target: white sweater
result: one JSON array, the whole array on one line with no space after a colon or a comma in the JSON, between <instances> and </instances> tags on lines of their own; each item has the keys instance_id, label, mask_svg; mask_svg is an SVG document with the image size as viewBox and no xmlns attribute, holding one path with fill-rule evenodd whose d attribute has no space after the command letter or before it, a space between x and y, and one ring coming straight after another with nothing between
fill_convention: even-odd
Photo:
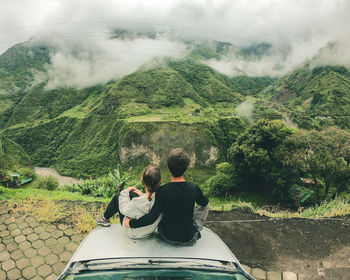
<instances>
[{"instance_id":1,"label":"white sweater","mask_svg":"<svg viewBox=\"0 0 350 280\"><path fill-rule=\"evenodd\" d=\"M132 219L138 219L144 215L149 213L154 203L155 199L155 193L152 199L153 200L149 201L146 194L143 194L142 196L130 199L129 192L126 188L125 190L121 191L119 198L119 209L122 214ZM136 228L126 228L123 223L122 228L130 238L138 239L145 237L149 235L156 230L160 221L161 221L162 213L153 224L144 227Z\"/></svg>"}]
</instances>

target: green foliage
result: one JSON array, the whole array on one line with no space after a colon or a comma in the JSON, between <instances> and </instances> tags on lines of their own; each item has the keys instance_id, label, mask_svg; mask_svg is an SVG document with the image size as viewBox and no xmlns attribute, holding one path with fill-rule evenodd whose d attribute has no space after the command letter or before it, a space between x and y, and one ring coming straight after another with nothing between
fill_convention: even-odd
<instances>
[{"instance_id":1,"label":"green foliage","mask_svg":"<svg viewBox=\"0 0 350 280\"><path fill-rule=\"evenodd\" d=\"M220 173L210 178L207 182L208 187L209 185L210 193L211 195L221 197L227 196L228 194L232 193L232 189L236 186L233 185L232 178L227 174Z\"/></svg>"},{"instance_id":2,"label":"green foliage","mask_svg":"<svg viewBox=\"0 0 350 280\"><path fill-rule=\"evenodd\" d=\"M350 73L348 69L340 66L331 66L319 67L312 69L308 66L303 67L305 68L298 69L276 81L272 85L261 92L261 96L265 98L267 97L276 102L281 103L286 107L286 111L299 126L305 129L320 128L337 125L342 128L350 128L350 117L348 112L350 111Z\"/></svg>"},{"instance_id":3,"label":"green foliage","mask_svg":"<svg viewBox=\"0 0 350 280\"><path fill-rule=\"evenodd\" d=\"M21 176L29 178L32 178L33 180L37 178L37 176L34 169L29 167L23 167L16 169L16 172L20 174Z\"/></svg>"},{"instance_id":4,"label":"green foliage","mask_svg":"<svg viewBox=\"0 0 350 280\"><path fill-rule=\"evenodd\" d=\"M127 172L121 172L119 166L115 170L111 171L108 175L94 179L88 179L79 184L75 184L74 189L79 189L82 194L90 195L98 197L101 196L105 198L110 197L114 194L121 188L123 188L129 179Z\"/></svg>"},{"instance_id":5,"label":"green foliage","mask_svg":"<svg viewBox=\"0 0 350 280\"><path fill-rule=\"evenodd\" d=\"M232 77L232 83L236 84L236 86L240 89L239 91L242 95L249 96L255 96L261 91L265 88L269 86L275 79L270 77L256 77L242 76Z\"/></svg>"},{"instance_id":6,"label":"green foliage","mask_svg":"<svg viewBox=\"0 0 350 280\"><path fill-rule=\"evenodd\" d=\"M216 169L216 175L210 178L205 182L204 187L205 188L209 188L209 194L216 197L225 197L229 195L233 194L236 188L236 180L234 167L230 163L224 162L225 163L217 164Z\"/></svg>"},{"instance_id":7,"label":"green foliage","mask_svg":"<svg viewBox=\"0 0 350 280\"><path fill-rule=\"evenodd\" d=\"M220 118L215 121L210 122L205 124L212 132L219 144L222 149L225 156L225 160L227 160L226 156L229 149L233 142L235 142L237 138L247 127L247 123L243 119L238 117L232 118Z\"/></svg>"},{"instance_id":8,"label":"green foliage","mask_svg":"<svg viewBox=\"0 0 350 280\"><path fill-rule=\"evenodd\" d=\"M330 192L333 199L338 195L345 191L349 190L350 180L350 133L344 130L337 128L328 128L321 131L312 130L310 131L301 131L288 137L285 141L284 146L281 151L284 156L284 164L294 169L303 176L311 176L314 183L312 184L316 191L318 203L321 199L320 191L323 191L322 199L327 199Z\"/></svg>"},{"instance_id":9,"label":"green foliage","mask_svg":"<svg viewBox=\"0 0 350 280\"><path fill-rule=\"evenodd\" d=\"M95 87L83 90L78 90L71 88L64 88L54 89L49 91L45 90L45 82L34 87L26 93L26 94L17 105L13 108L11 116L8 120L6 126L9 126L21 123L31 123L36 120L38 124L48 120L53 119L57 117L64 112L71 109L75 106L82 103L89 97L97 95L100 91L99 87Z\"/></svg>"},{"instance_id":10,"label":"green foliage","mask_svg":"<svg viewBox=\"0 0 350 280\"><path fill-rule=\"evenodd\" d=\"M49 176L42 177L38 177L36 181L37 186L39 189L43 189L50 190L50 191L54 190L58 188L59 184L58 180L53 176L49 175Z\"/></svg>"},{"instance_id":11,"label":"green foliage","mask_svg":"<svg viewBox=\"0 0 350 280\"><path fill-rule=\"evenodd\" d=\"M18 90L24 90L33 80L35 71L44 71L45 64L49 62L49 48L42 46L32 46L29 42L27 43L19 44L14 46L6 51L5 53L0 56L0 91L3 90L8 93Z\"/></svg>"},{"instance_id":12,"label":"green foliage","mask_svg":"<svg viewBox=\"0 0 350 280\"><path fill-rule=\"evenodd\" d=\"M229 160L235 167L237 175L239 188L243 190L255 189L273 192L278 197L282 197L286 192L293 174L287 168L283 168L282 161L282 155L278 153L279 149L286 137L294 133L294 131L286 126L282 121L274 121L260 120L248 128L245 132L240 135L235 143L234 142L229 151Z\"/></svg>"},{"instance_id":13,"label":"green foliage","mask_svg":"<svg viewBox=\"0 0 350 280\"><path fill-rule=\"evenodd\" d=\"M217 164L216 167L216 172L219 173L228 174L232 174L230 175L234 174L235 170L234 171L234 166L227 162L225 162L223 163Z\"/></svg>"},{"instance_id":14,"label":"green foliage","mask_svg":"<svg viewBox=\"0 0 350 280\"><path fill-rule=\"evenodd\" d=\"M260 99L255 99L254 107L254 111L252 117L252 119L256 121L260 119L275 120L282 120L283 118L283 113L280 112L282 111L278 109L276 105L272 104L270 103L272 102L267 102L266 100Z\"/></svg>"},{"instance_id":15,"label":"green foliage","mask_svg":"<svg viewBox=\"0 0 350 280\"><path fill-rule=\"evenodd\" d=\"M196 93L196 95L190 96L185 96L191 98L200 104L207 105L207 102L213 103L222 102L232 102L237 103L241 101L241 94L239 93L239 89L235 88L231 80L227 77L214 71L213 69L205 65L196 63L190 59L185 61L169 61L168 65L183 77L183 82L189 83ZM205 102L202 102L204 98Z\"/></svg>"},{"instance_id":16,"label":"green foliage","mask_svg":"<svg viewBox=\"0 0 350 280\"><path fill-rule=\"evenodd\" d=\"M117 82L106 87L104 91L109 92L104 99L98 113L110 113L120 107L128 106L131 101L136 104L140 104L136 109L145 104L150 108L154 109L155 108L168 107L172 105L178 105L183 106L184 104L183 98L188 97L192 98L198 95L196 94L188 83L184 82L183 78L174 70L167 68L155 68L155 69L144 71L138 71L127 76ZM121 112L117 111L119 118L124 118L128 112ZM134 108L131 108L131 115L135 115Z\"/></svg>"},{"instance_id":17,"label":"green foliage","mask_svg":"<svg viewBox=\"0 0 350 280\"><path fill-rule=\"evenodd\" d=\"M0 186L0 200L5 200L14 202L21 201L29 199L39 199L43 197L48 198L51 200L56 201L68 200L70 201L93 202L101 202L108 203L109 199L87 196L75 193L59 190L61 188L60 186L57 190L51 191L44 189L39 189L33 186L36 185L33 183L22 188L16 189L11 189Z\"/></svg>"},{"instance_id":18,"label":"green foliage","mask_svg":"<svg viewBox=\"0 0 350 280\"><path fill-rule=\"evenodd\" d=\"M22 147L13 141L8 138L1 135L0 136L1 149L0 152L0 169L5 170L13 169L17 169L22 167L26 167L31 165L31 160L27 153L24 151Z\"/></svg>"}]
</instances>

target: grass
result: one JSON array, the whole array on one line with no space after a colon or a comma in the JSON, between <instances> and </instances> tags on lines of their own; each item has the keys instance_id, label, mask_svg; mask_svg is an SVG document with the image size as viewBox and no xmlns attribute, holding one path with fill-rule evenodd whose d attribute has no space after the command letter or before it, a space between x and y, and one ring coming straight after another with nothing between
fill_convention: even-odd
<instances>
[{"instance_id":1,"label":"grass","mask_svg":"<svg viewBox=\"0 0 350 280\"><path fill-rule=\"evenodd\" d=\"M96 225L95 218L103 213L105 205L89 207L83 205L87 202L97 202L108 203L110 199L92 197L66 191L50 191L41 189L37 189L30 186L20 189L10 189L0 186L0 200L6 200L12 210L16 212L24 213L35 217L39 222L52 223L64 222L73 225L76 232L80 234L90 232ZM304 209L302 208L295 212L285 210L281 210L277 207L269 206L262 206L262 198L250 195L243 195L239 197L218 198L210 197L210 206L211 210L222 211L241 210L273 218L325 218L350 215L350 201L345 199L340 198L332 201L322 203L321 205ZM118 224L119 220L117 216L110 222ZM71 203L75 201L79 203Z\"/></svg>"},{"instance_id":2,"label":"grass","mask_svg":"<svg viewBox=\"0 0 350 280\"><path fill-rule=\"evenodd\" d=\"M33 187L33 184L26 187L19 189L10 189L0 186L0 199L6 200L14 202L17 202L28 199L41 199L46 197L53 201L69 200L71 201L94 202L98 201L99 202L107 203L110 200L106 198L99 198L82 195L81 194L58 190L54 191L50 191L43 189L38 189Z\"/></svg>"},{"instance_id":3,"label":"grass","mask_svg":"<svg viewBox=\"0 0 350 280\"><path fill-rule=\"evenodd\" d=\"M210 209L216 211L229 211L238 209L251 212L254 213L257 209L255 205L252 203L240 200L241 199L234 199L230 198L228 199L216 198L212 197L208 200L210 200Z\"/></svg>"},{"instance_id":4,"label":"grass","mask_svg":"<svg viewBox=\"0 0 350 280\"><path fill-rule=\"evenodd\" d=\"M96 228L95 218L101 215L105 209L104 205L91 207L91 210L84 206L83 207L84 202L101 202L105 203L109 202L109 199L92 197L82 195L65 191L50 191L29 187L21 189L8 189L0 186L0 199L6 200L10 208L15 212L25 213L25 215L30 215L36 218L39 222L50 223L56 223L61 222L71 224L73 225L76 232L80 234L90 232L95 226ZM75 201L81 202L82 205L68 206ZM110 222L119 223L119 217L112 218Z\"/></svg>"},{"instance_id":5,"label":"grass","mask_svg":"<svg viewBox=\"0 0 350 280\"><path fill-rule=\"evenodd\" d=\"M319 205L307 208L301 208L296 212L286 211L288 210L282 211L269 211L262 208L257 210L256 213L270 217L275 218L312 218L316 219L321 218L326 218L342 216L350 215L350 202L346 200L342 199L336 199L328 202L324 202Z\"/></svg>"},{"instance_id":6,"label":"grass","mask_svg":"<svg viewBox=\"0 0 350 280\"><path fill-rule=\"evenodd\" d=\"M97 107L101 102L100 100L96 100L96 97L92 96L90 96L81 104L78 105L70 109L65 111L56 118L67 117L76 118L81 119L86 117L88 113L89 113Z\"/></svg>"},{"instance_id":7,"label":"grass","mask_svg":"<svg viewBox=\"0 0 350 280\"><path fill-rule=\"evenodd\" d=\"M159 114L151 113L148 114L139 116L134 116L127 119L127 121L132 122L157 122L162 121L162 119L163 115Z\"/></svg>"},{"instance_id":8,"label":"grass","mask_svg":"<svg viewBox=\"0 0 350 280\"><path fill-rule=\"evenodd\" d=\"M36 198L29 198L16 203L17 202L12 202L14 201L9 202L9 207L13 209L14 212L20 212L30 214L36 218L40 222L53 223L66 218L70 215L64 210L63 206L56 203L48 198L44 197Z\"/></svg>"},{"instance_id":9,"label":"grass","mask_svg":"<svg viewBox=\"0 0 350 280\"><path fill-rule=\"evenodd\" d=\"M240 198L224 200L225 199L210 198L210 210L222 211L241 210L246 211L268 217L281 219L284 218L286 219L291 218L311 218L316 219L323 218L338 217L343 216L350 215L350 202L342 199L337 199L327 202L322 203L322 204L307 208L301 208L295 212L287 210L282 210L276 206L257 206L253 203L248 201L241 200Z\"/></svg>"},{"instance_id":10,"label":"grass","mask_svg":"<svg viewBox=\"0 0 350 280\"><path fill-rule=\"evenodd\" d=\"M186 116L188 116L189 113L193 113L196 109L201 109L202 107L191 99L189 98L184 98L184 106L175 105L173 106L168 107L164 107L157 109L153 109L152 112L146 114L130 117L126 119L127 121L132 122L149 122L168 121L172 121L171 117L176 114L180 114Z\"/></svg>"}]
</instances>

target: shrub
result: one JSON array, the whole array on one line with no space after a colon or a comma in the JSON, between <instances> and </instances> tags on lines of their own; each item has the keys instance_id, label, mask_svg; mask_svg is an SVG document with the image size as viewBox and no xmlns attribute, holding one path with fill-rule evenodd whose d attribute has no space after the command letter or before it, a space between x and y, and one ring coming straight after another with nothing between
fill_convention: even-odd
<instances>
[{"instance_id":1,"label":"shrub","mask_svg":"<svg viewBox=\"0 0 350 280\"><path fill-rule=\"evenodd\" d=\"M59 184L58 180L54 177L50 175L49 176L41 177L40 176L37 180L37 187L41 189L54 190L57 188L58 188Z\"/></svg>"},{"instance_id":2,"label":"shrub","mask_svg":"<svg viewBox=\"0 0 350 280\"><path fill-rule=\"evenodd\" d=\"M88 179L79 184L77 184L75 188L79 188L82 194L97 196L110 197L121 187L125 185L129 178L127 172L120 172L119 165L116 170L110 171L108 175L95 179Z\"/></svg>"},{"instance_id":3,"label":"shrub","mask_svg":"<svg viewBox=\"0 0 350 280\"><path fill-rule=\"evenodd\" d=\"M23 168L19 168L17 171L21 176L25 177L29 177L33 179L34 180L37 176L34 169L27 167L21 167Z\"/></svg>"},{"instance_id":4,"label":"shrub","mask_svg":"<svg viewBox=\"0 0 350 280\"><path fill-rule=\"evenodd\" d=\"M216 165L216 169L217 173L231 174L232 176L234 173L234 169L233 165L227 162L224 162Z\"/></svg>"},{"instance_id":5,"label":"shrub","mask_svg":"<svg viewBox=\"0 0 350 280\"><path fill-rule=\"evenodd\" d=\"M232 190L235 186L233 184L231 176L227 175L229 174L220 173L210 178L206 183L208 186L210 190L210 194L214 196L222 197L232 193Z\"/></svg>"},{"instance_id":6,"label":"shrub","mask_svg":"<svg viewBox=\"0 0 350 280\"><path fill-rule=\"evenodd\" d=\"M203 187L205 190L209 190L209 194L214 196L221 197L233 194L236 187L237 183L234 166L228 162L224 162L216 165L216 175L208 179L205 183Z\"/></svg>"},{"instance_id":7,"label":"shrub","mask_svg":"<svg viewBox=\"0 0 350 280\"><path fill-rule=\"evenodd\" d=\"M78 184L74 184L70 185L64 185L59 187L58 190L62 191L66 191L76 193L81 193L81 189Z\"/></svg>"}]
</instances>

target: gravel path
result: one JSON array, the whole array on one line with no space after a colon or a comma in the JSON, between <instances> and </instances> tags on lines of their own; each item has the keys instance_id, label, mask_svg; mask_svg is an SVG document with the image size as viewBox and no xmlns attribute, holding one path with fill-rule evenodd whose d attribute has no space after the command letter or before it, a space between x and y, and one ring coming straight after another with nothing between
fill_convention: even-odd
<instances>
[{"instance_id":1,"label":"gravel path","mask_svg":"<svg viewBox=\"0 0 350 280\"><path fill-rule=\"evenodd\" d=\"M60 175L55 169L49 168L39 167L35 167L35 173L40 176L48 176L50 175L54 177L58 180L60 186L63 185L71 184L75 183L79 183L82 182L78 179L72 177L64 176Z\"/></svg>"}]
</instances>

